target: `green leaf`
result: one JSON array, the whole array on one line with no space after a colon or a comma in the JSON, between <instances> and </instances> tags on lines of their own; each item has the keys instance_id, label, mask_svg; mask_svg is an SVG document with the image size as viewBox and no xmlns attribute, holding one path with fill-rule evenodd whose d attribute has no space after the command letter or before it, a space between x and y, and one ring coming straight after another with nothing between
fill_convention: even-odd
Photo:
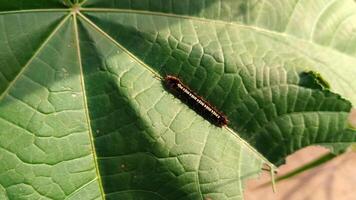
<instances>
[{"instance_id":1,"label":"green leaf","mask_svg":"<svg viewBox=\"0 0 356 200\"><path fill-rule=\"evenodd\" d=\"M314 144L324 145L337 152L356 140L355 130L348 128L347 118L352 105L356 105L356 67L356 48L351 43L356 38L350 29L356 25L354 14L356 6L352 0L283 1L231 0L192 1L178 0L163 1L159 0L97 0L5 1L0 2L0 198L11 199L185 199L243 199L243 180L258 175L263 164L281 164L287 155L303 147ZM231 124L222 128L212 125L164 89L160 79L167 74L176 75L188 86L228 116Z\"/></svg>"}]
</instances>

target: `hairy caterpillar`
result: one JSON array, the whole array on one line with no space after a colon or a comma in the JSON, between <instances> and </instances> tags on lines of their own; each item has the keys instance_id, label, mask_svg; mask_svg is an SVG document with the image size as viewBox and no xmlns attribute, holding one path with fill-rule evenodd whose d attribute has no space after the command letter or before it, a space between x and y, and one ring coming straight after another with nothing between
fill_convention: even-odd
<instances>
[{"instance_id":1,"label":"hairy caterpillar","mask_svg":"<svg viewBox=\"0 0 356 200\"><path fill-rule=\"evenodd\" d=\"M190 88L183 84L181 80L175 76L167 75L164 79L164 84L167 89L178 98L180 99L199 114L203 117L219 127L221 127L228 124L228 120L226 116L220 112L208 102L191 90Z\"/></svg>"}]
</instances>

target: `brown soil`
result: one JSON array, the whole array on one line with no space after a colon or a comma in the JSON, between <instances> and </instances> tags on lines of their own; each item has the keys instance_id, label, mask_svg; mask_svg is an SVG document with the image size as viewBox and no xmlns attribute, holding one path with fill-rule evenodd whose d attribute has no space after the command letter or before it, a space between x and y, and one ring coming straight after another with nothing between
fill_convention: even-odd
<instances>
[{"instance_id":1,"label":"brown soil","mask_svg":"<svg viewBox=\"0 0 356 200\"><path fill-rule=\"evenodd\" d=\"M263 174L259 179L248 181L245 193L245 200L356 200L356 152L348 152L334 159L323 165L305 172L287 180L277 183L277 190L275 194L270 186L259 188L258 186L270 180L269 174ZM329 151L321 147L309 147L300 151L287 158L287 164L280 167L278 173L283 174L316 158L328 152Z\"/></svg>"}]
</instances>

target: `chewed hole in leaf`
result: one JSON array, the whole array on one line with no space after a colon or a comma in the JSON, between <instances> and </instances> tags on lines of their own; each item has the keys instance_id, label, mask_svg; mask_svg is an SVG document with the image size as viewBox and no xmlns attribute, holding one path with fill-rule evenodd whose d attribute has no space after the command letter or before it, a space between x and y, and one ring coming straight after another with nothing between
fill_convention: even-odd
<instances>
[{"instance_id":1,"label":"chewed hole in leaf","mask_svg":"<svg viewBox=\"0 0 356 200\"><path fill-rule=\"evenodd\" d=\"M320 73L313 71L307 71L300 73L300 78L299 85L305 87L313 89L326 90L330 89L330 85L327 80L326 80L322 77Z\"/></svg>"}]
</instances>

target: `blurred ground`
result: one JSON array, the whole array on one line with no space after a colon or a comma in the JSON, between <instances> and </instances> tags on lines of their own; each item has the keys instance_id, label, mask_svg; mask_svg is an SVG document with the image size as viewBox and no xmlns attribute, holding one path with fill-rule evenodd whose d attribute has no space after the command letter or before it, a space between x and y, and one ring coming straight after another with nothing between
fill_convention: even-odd
<instances>
[{"instance_id":1,"label":"blurred ground","mask_svg":"<svg viewBox=\"0 0 356 200\"><path fill-rule=\"evenodd\" d=\"M248 181L245 193L245 200L356 200L356 152L348 152L334 159L323 165L305 172L287 180L277 183L277 192L273 193L272 188L268 186L262 188L258 188L259 185L270 180L269 174L262 175L259 179ZM309 147L300 151L287 158L287 164L280 167L278 173L283 174L316 158L328 152L325 148L319 147Z\"/></svg>"},{"instance_id":2,"label":"blurred ground","mask_svg":"<svg viewBox=\"0 0 356 200\"><path fill-rule=\"evenodd\" d=\"M246 186L245 195L245 200L356 200L356 152L349 152L335 158L327 163L318 167L305 172L289 179L277 183L277 192L273 193L271 186L259 188L258 186L270 180L269 173L265 173L258 179L248 181ZM325 154L329 151L322 147L313 146L303 149L288 157L287 158L287 164L280 167L278 174L282 175ZM356 110L354 110L349 119L350 123L356 126Z\"/></svg>"}]
</instances>

